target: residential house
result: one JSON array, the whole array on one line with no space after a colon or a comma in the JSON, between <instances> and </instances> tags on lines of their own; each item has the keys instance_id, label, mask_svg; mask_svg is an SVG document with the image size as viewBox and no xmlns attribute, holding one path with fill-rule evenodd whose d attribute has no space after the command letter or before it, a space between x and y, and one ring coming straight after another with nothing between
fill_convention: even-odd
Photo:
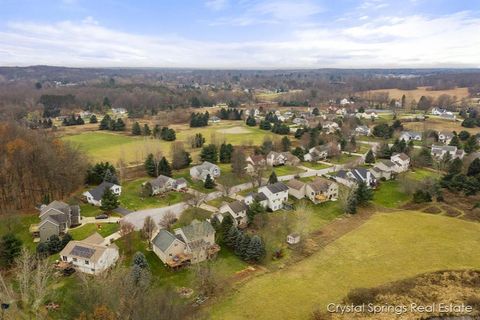
<instances>
[{"instance_id":1,"label":"residential house","mask_svg":"<svg viewBox=\"0 0 480 320\"><path fill-rule=\"evenodd\" d=\"M119 185L109 182L104 181L101 184L94 188L90 190L83 193L83 196L85 196L87 200L87 202L96 206L101 206L101 204L102 198L104 193L107 188L111 190L113 194L117 195L117 196L121 195L122 187Z\"/></svg>"},{"instance_id":2,"label":"residential house","mask_svg":"<svg viewBox=\"0 0 480 320\"><path fill-rule=\"evenodd\" d=\"M357 126L355 129L355 134L358 135L367 136L371 135L371 130L368 126L362 125L361 126Z\"/></svg>"},{"instance_id":3,"label":"residential house","mask_svg":"<svg viewBox=\"0 0 480 320\"><path fill-rule=\"evenodd\" d=\"M432 145L431 149L431 153L434 158L439 159L443 159L448 153L452 160L457 158L462 159L465 155L465 154L464 150L460 149L459 149L455 146L440 146Z\"/></svg>"},{"instance_id":4,"label":"residential house","mask_svg":"<svg viewBox=\"0 0 480 320\"><path fill-rule=\"evenodd\" d=\"M354 102L349 101L349 100L345 98L341 100L340 101L340 105L344 106L350 104Z\"/></svg>"},{"instance_id":5,"label":"residential house","mask_svg":"<svg viewBox=\"0 0 480 320\"><path fill-rule=\"evenodd\" d=\"M39 217L41 221L38 225L34 226L31 230L34 234L34 237L39 237L41 242L45 242L53 235L59 236L68 232L69 228L80 225L81 223L81 218L80 207L77 205L69 205L61 201L54 201L47 205L43 205L40 209L40 213Z\"/></svg>"},{"instance_id":6,"label":"residential house","mask_svg":"<svg viewBox=\"0 0 480 320\"><path fill-rule=\"evenodd\" d=\"M305 190L305 195L315 204L331 200L336 200L338 197L339 187L338 189L338 184L333 181L319 177L317 177L314 181L306 183Z\"/></svg>"},{"instance_id":7,"label":"residential house","mask_svg":"<svg viewBox=\"0 0 480 320\"><path fill-rule=\"evenodd\" d=\"M433 109L432 107L431 113L432 115L436 115L439 116L443 114L447 113L447 110L446 110L442 108L434 107Z\"/></svg>"},{"instance_id":8,"label":"residential house","mask_svg":"<svg viewBox=\"0 0 480 320\"><path fill-rule=\"evenodd\" d=\"M354 115L358 118L361 119L377 119L378 117L378 113L372 110L366 110L365 112L361 113L362 112L358 112Z\"/></svg>"},{"instance_id":9,"label":"residential house","mask_svg":"<svg viewBox=\"0 0 480 320\"><path fill-rule=\"evenodd\" d=\"M445 120L452 121L456 121L456 115L450 112L440 115L440 118Z\"/></svg>"},{"instance_id":10,"label":"residential house","mask_svg":"<svg viewBox=\"0 0 480 320\"><path fill-rule=\"evenodd\" d=\"M210 175L212 179L214 179L220 176L221 172L220 168L218 166L207 161L206 161L199 165L195 166L190 169L190 174L193 179L205 181L208 175Z\"/></svg>"},{"instance_id":11,"label":"residential house","mask_svg":"<svg viewBox=\"0 0 480 320\"><path fill-rule=\"evenodd\" d=\"M268 199L266 195L262 192L259 192L255 193L250 193L245 196L243 200L244 203L249 206L250 205L254 202L252 201L256 201L259 202L265 209L268 205Z\"/></svg>"},{"instance_id":12,"label":"residential house","mask_svg":"<svg viewBox=\"0 0 480 320\"><path fill-rule=\"evenodd\" d=\"M297 157L293 155L289 152L279 152L271 151L267 154L266 158L266 162L268 166L274 166L289 165L293 166L297 165L300 161Z\"/></svg>"},{"instance_id":13,"label":"residential house","mask_svg":"<svg viewBox=\"0 0 480 320\"><path fill-rule=\"evenodd\" d=\"M225 214L230 214L236 226L240 227L241 228L246 227L248 224L248 219L247 214L248 206L242 201L236 200L236 201L224 204L224 205L220 207L220 213Z\"/></svg>"},{"instance_id":14,"label":"residential house","mask_svg":"<svg viewBox=\"0 0 480 320\"><path fill-rule=\"evenodd\" d=\"M151 195L155 195L166 192L171 191L179 191L187 188L187 182L184 178L174 179L167 176L161 175L156 178L144 183L144 185L149 184L151 187Z\"/></svg>"},{"instance_id":15,"label":"residential house","mask_svg":"<svg viewBox=\"0 0 480 320\"><path fill-rule=\"evenodd\" d=\"M289 188L285 184L281 182L276 183L272 184L261 187L258 190L259 193L263 193L267 199L267 208L273 211L276 211L283 208L283 204L288 201L288 192Z\"/></svg>"},{"instance_id":16,"label":"residential house","mask_svg":"<svg viewBox=\"0 0 480 320\"><path fill-rule=\"evenodd\" d=\"M220 248L215 242L215 230L208 221L203 221L193 220L192 223L184 227L175 229L172 233L165 229L161 229L153 239L152 242L153 252L168 266L174 268L180 267L185 265L198 263L215 257Z\"/></svg>"},{"instance_id":17,"label":"residential house","mask_svg":"<svg viewBox=\"0 0 480 320\"><path fill-rule=\"evenodd\" d=\"M334 177L336 181L345 185L351 187L363 181L367 186L372 188L376 186L376 179L372 173L368 169L362 168L355 168L348 170L342 170L338 171Z\"/></svg>"},{"instance_id":18,"label":"residential house","mask_svg":"<svg viewBox=\"0 0 480 320\"><path fill-rule=\"evenodd\" d=\"M297 117L293 119L292 122L297 125L301 125L305 126L308 125L308 120L305 119L300 117Z\"/></svg>"},{"instance_id":19,"label":"residential house","mask_svg":"<svg viewBox=\"0 0 480 320\"><path fill-rule=\"evenodd\" d=\"M70 264L78 271L94 275L100 274L115 264L119 257L119 252L118 247L114 244L105 244L105 239L97 233L96 233L81 241L70 241L60 253L60 258L61 262Z\"/></svg>"},{"instance_id":20,"label":"residential house","mask_svg":"<svg viewBox=\"0 0 480 320\"><path fill-rule=\"evenodd\" d=\"M129 112L124 108L111 108L113 114L116 115L125 115Z\"/></svg>"},{"instance_id":21,"label":"residential house","mask_svg":"<svg viewBox=\"0 0 480 320\"><path fill-rule=\"evenodd\" d=\"M399 168L398 167L397 172L404 172L408 170L410 166L410 157L404 153L398 153L393 155L392 155L390 159L392 162L396 163Z\"/></svg>"},{"instance_id":22,"label":"residential house","mask_svg":"<svg viewBox=\"0 0 480 320\"><path fill-rule=\"evenodd\" d=\"M448 145L451 141L454 135L453 132L444 131L440 131L439 133L438 131L438 141L440 142Z\"/></svg>"},{"instance_id":23,"label":"residential house","mask_svg":"<svg viewBox=\"0 0 480 320\"><path fill-rule=\"evenodd\" d=\"M329 143L311 148L309 150L304 156L304 160L310 162L314 162L322 160L324 160L329 157L333 156L333 154L336 150L340 152L340 147L341 148L339 143L329 142Z\"/></svg>"},{"instance_id":24,"label":"residential house","mask_svg":"<svg viewBox=\"0 0 480 320\"><path fill-rule=\"evenodd\" d=\"M252 173L254 172L256 168L265 167L266 165L266 160L264 156L262 155L251 155L246 158L246 162L247 164L246 169L247 173Z\"/></svg>"},{"instance_id":25,"label":"residential house","mask_svg":"<svg viewBox=\"0 0 480 320\"><path fill-rule=\"evenodd\" d=\"M403 141L408 142L412 140L415 141L421 141L422 139L422 133L411 131L405 131L403 132L402 132L399 138L401 140L405 140Z\"/></svg>"},{"instance_id":26,"label":"residential house","mask_svg":"<svg viewBox=\"0 0 480 320\"><path fill-rule=\"evenodd\" d=\"M331 121L326 121L322 123L322 129L328 133L329 134L335 133L340 128L338 124L338 123Z\"/></svg>"},{"instance_id":27,"label":"residential house","mask_svg":"<svg viewBox=\"0 0 480 320\"><path fill-rule=\"evenodd\" d=\"M208 121L210 122L208 123L218 123L220 122L220 118L216 116L210 116Z\"/></svg>"},{"instance_id":28,"label":"residential house","mask_svg":"<svg viewBox=\"0 0 480 320\"><path fill-rule=\"evenodd\" d=\"M289 194L297 199L301 199L305 198L305 188L306 184L305 183L301 181L296 179L291 179L293 180L289 180L286 184L289 190L288 189Z\"/></svg>"}]
</instances>

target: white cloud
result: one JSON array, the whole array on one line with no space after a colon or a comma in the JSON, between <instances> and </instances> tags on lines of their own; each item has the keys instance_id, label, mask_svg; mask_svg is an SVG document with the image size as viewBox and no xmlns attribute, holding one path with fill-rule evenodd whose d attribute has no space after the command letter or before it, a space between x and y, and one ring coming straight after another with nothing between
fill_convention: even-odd
<instances>
[{"instance_id":1,"label":"white cloud","mask_svg":"<svg viewBox=\"0 0 480 320\"><path fill-rule=\"evenodd\" d=\"M285 34L282 41L267 40L242 42L230 41L219 42L202 41L170 36L144 36L106 28L90 17L78 23L67 21L51 24L24 22L9 23L6 30L0 32L0 61L6 65L24 65L41 64L75 66L120 67L189 67L212 68L273 68L370 67L480 67L480 40L478 33L480 18L469 12L461 12L451 15L436 17L414 16L371 18L346 27L342 24L326 27L308 25L295 28L291 34Z\"/></svg>"},{"instance_id":2,"label":"white cloud","mask_svg":"<svg viewBox=\"0 0 480 320\"><path fill-rule=\"evenodd\" d=\"M226 0L208 0L205 2L205 6L212 10L217 11L223 10L223 9L227 7L228 3L228 1Z\"/></svg>"}]
</instances>

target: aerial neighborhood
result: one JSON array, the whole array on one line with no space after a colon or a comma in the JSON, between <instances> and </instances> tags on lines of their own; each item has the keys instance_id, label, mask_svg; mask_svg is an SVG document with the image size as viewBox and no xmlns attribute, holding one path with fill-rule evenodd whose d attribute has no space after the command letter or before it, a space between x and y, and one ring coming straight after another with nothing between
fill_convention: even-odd
<instances>
[{"instance_id":1,"label":"aerial neighborhood","mask_svg":"<svg viewBox=\"0 0 480 320\"><path fill-rule=\"evenodd\" d=\"M42 80L33 93L40 99L35 110L27 111L20 121L0 125L2 157L6 170L0 170L1 198L10 215L0 222L2 259L12 291L30 274L17 273L32 268L30 283L46 275L39 307L30 313L57 319L125 319L151 319L134 306L153 307L157 319L186 319L197 315L220 320L237 313L241 319L324 319L323 310L290 310L281 304L291 302L307 308L323 303L323 290L337 285L343 289L334 298L345 303L364 301L364 295L382 304L395 295L402 301L417 301L412 291L396 290L409 285L380 282L380 278L422 282L418 292L429 292L436 282L457 289L461 277L478 277L473 273L478 239L480 176L480 117L475 87L463 91L462 99L449 98L419 85L432 79L422 73L414 77L371 74L368 79L354 71L349 77L333 74L329 77L296 71L281 73L174 71L155 73L115 71L111 74L69 86ZM410 86L422 78L415 89L375 90L398 82ZM366 270L380 272L378 266L388 266L388 276L377 277ZM469 290L450 299L473 295L469 301L478 301ZM445 253L461 246L466 254ZM8 301L18 301L20 292ZM366 90L355 87L365 82ZM308 86L325 86L321 91ZM462 267L472 272L465 276ZM439 246L431 252L432 244Z\"/></svg>"}]
</instances>

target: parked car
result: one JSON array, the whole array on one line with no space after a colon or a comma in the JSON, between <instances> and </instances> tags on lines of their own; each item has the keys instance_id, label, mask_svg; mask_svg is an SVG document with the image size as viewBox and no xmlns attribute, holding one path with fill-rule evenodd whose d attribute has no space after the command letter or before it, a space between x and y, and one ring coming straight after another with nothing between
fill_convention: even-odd
<instances>
[{"instance_id":1,"label":"parked car","mask_svg":"<svg viewBox=\"0 0 480 320\"><path fill-rule=\"evenodd\" d=\"M109 216L106 214L101 214L99 215L98 215L94 218L97 219L108 219Z\"/></svg>"}]
</instances>

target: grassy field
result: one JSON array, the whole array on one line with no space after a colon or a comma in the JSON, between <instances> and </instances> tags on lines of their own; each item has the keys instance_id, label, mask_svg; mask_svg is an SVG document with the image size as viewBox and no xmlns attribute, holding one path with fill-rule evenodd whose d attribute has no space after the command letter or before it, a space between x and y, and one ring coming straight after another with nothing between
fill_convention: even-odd
<instances>
[{"instance_id":1,"label":"grassy field","mask_svg":"<svg viewBox=\"0 0 480 320\"><path fill-rule=\"evenodd\" d=\"M131 136L129 132L121 133L115 133L104 131L96 131L94 132L86 132L70 135L65 135L62 139L78 146L82 150L94 161L109 161L115 165L119 159L123 159L126 163L135 164L143 162L148 153L160 153L170 158L170 148L172 143L157 139L152 139L149 137L141 137ZM170 126L176 130L177 141L181 141L185 143L185 147L189 147L188 139L196 133L201 133L206 139L206 143L221 143L225 141L234 145L260 145L265 137L271 137L273 140L282 138L268 131L261 130L257 127L254 128L246 126L243 121L222 121L219 123L210 125L206 127L198 128L191 128L187 125L176 125ZM192 152L193 157L195 162L198 149Z\"/></svg>"},{"instance_id":2,"label":"grassy field","mask_svg":"<svg viewBox=\"0 0 480 320\"><path fill-rule=\"evenodd\" d=\"M437 179L441 177L441 173L435 171L422 168L418 168L420 169L415 169L410 171L406 174L407 178L420 181L426 178L433 178Z\"/></svg>"},{"instance_id":3,"label":"grassy field","mask_svg":"<svg viewBox=\"0 0 480 320\"><path fill-rule=\"evenodd\" d=\"M457 88L449 90L440 90L436 91L428 90L427 91L428 87L419 87L414 90L387 89L382 89L369 91L362 93L367 97L369 93L384 92L389 92L389 99L401 99L404 94L408 100L416 99L414 100L418 101L422 96L430 96L434 98L438 98L441 94L446 94L457 97L457 101L469 95L468 88Z\"/></svg>"},{"instance_id":4,"label":"grassy field","mask_svg":"<svg viewBox=\"0 0 480 320\"><path fill-rule=\"evenodd\" d=\"M229 203L234 201L235 200L229 197L222 196L222 197L217 198L213 200L211 200L205 203L211 206L217 207L218 208L225 202Z\"/></svg>"},{"instance_id":5,"label":"grassy field","mask_svg":"<svg viewBox=\"0 0 480 320\"><path fill-rule=\"evenodd\" d=\"M279 166L265 170L264 175L265 177L269 177L273 170L276 174L278 178L278 176L290 175L294 175L305 171L305 170L297 168L298 167L283 165L285 166Z\"/></svg>"},{"instance_id":6,"label":"grassy field","mask_svg":"<svg viewBox=\"0 0 480 320\"><path fill-rule=\"evenodd\" d=\"M330 159L330 162L334 164L343 164L351 162L356 160L360 158L359 156L342 153L339 157L335 157Z\"/></svg>"},{"instance_id":7,"label":"grassy field","mask_svg":"<svg viewBox=\"0 0 480 320\"><path fill-rule=\"evenodd\" d=\"M397 180L391 180L387 181L381 182L379 187L374 192L374 197L373 202L381 206L389 208L394 208L399 206L403 204L409 200L409 196L401 191L399 183Z\"/></svg>"},{"instance_id":8,"label":"grassy field","mask_svg":"<svg viewBox=\"0 0 480 320\"><path fill-rule=\"evenodd\" d=\"M94 232L98 232L102 237L106 237L118 231L119 229L119 224L115 223L101 223L97 224L87 224L83 226L73 229L69 230L70 235L72 236L74 240L82 240L93 234Z\"/></svg>"},{"instance_id":9,"label":"grassy field","mask_svg":"<svg viewBox=\"0 0 480 320\"><path fill-rule=\"evenodd\" d=\"M419 131L422 132L428 130L442 131L446 131L450 132L455 131L459 132L463 130L470 132L471 134L480 133L480 128L466 128L461 126L462 120L454 122L444 120L439 118L429 117L425 121L421 122L407 122L403 123L405 130Z\"/></svg>"},{"instance_id":10,"label":"grassy field","mask_svg":"<svg viewBox=\"0 0 480 320\"><path fill-rule=\"evenodd\" d=\"M8 233L12 233L22 240L23 244L29 249L35 250L36 246L30 233L29 232L29 227L31 224L35 224L39 223L38 213L32 213L28 214L8 215L0 215L0 237Z\"/></svg>"},{"instance_id":11,"label":"grassy field","mask_svg":"<svg viewBox=\"0 0 480 320\"><path fill-rule=\"evenodd\" d=\"M320 163L310 162L302 162L301 165L303 166L317 170L319 170L331 167L331 165L324 164Z\"/></svg>"},{"instance_id":12,"label":"grassy field","mask_svg":"<svg viewBox=\"0 0 480 320\"><path fill-rule=\"evenodd\" d=\"M370 287L416 275L422 273L445 269L480 268L480 257L477 253L477 247L480 240L480 224L444 217L412 212L377 214L355 231L349 233L310 257L286 269L254 278L247 283L231 296L221 301L211 309L211 319L309 319L312 312L317 309L325 310L327 304L331 302L339 302L351 289L359 287Z\"/></svg>"}]
</instances>

